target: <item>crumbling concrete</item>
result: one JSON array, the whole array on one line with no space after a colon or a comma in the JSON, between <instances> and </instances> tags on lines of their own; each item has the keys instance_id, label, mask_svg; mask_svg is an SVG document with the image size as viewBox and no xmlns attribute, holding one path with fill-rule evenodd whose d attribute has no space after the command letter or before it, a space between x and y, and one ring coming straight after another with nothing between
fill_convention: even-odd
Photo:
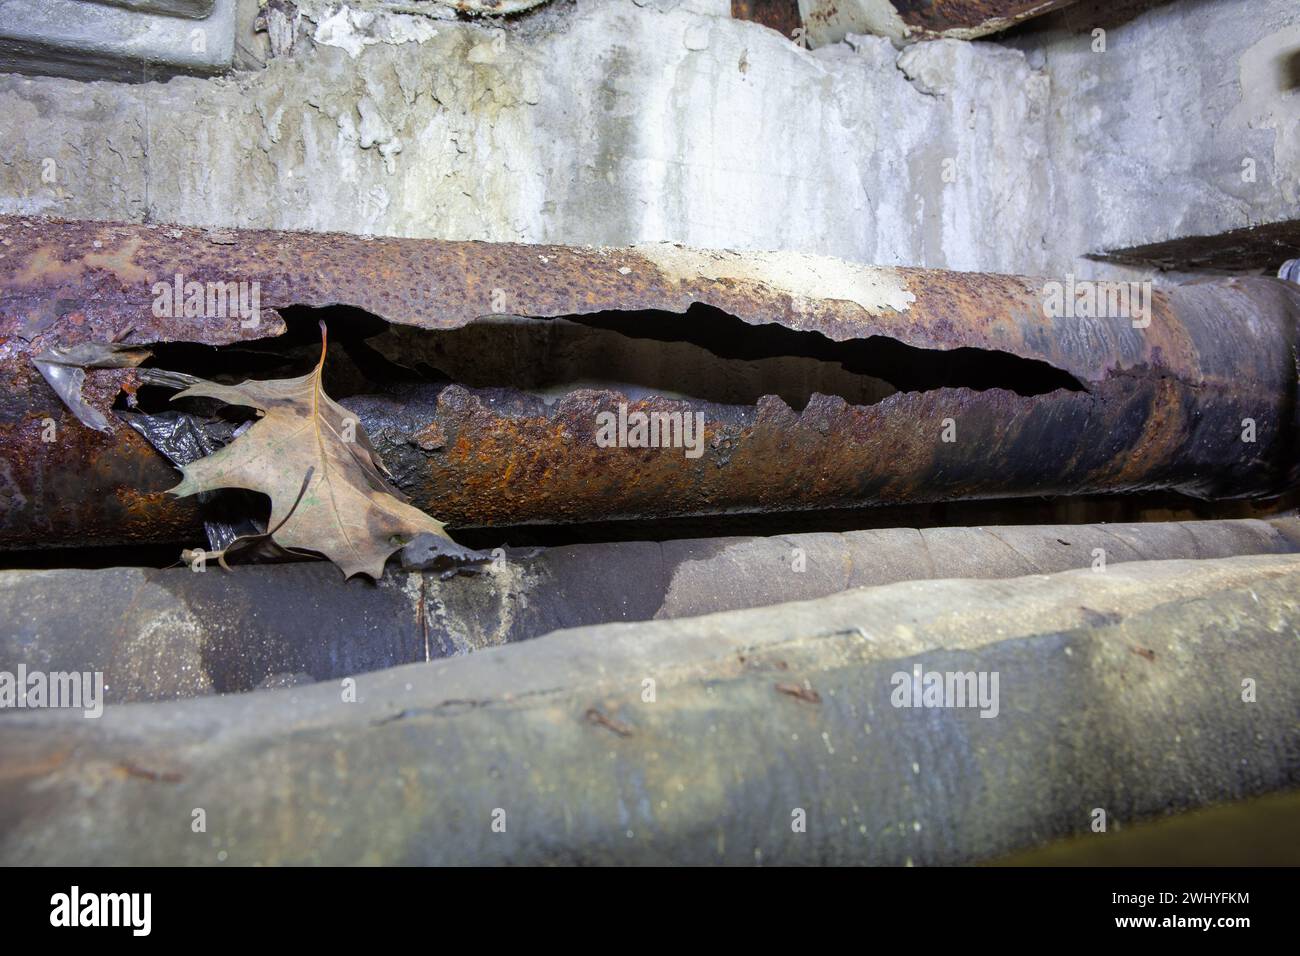
<instances>
[{"instance_id":1,"label":"crumbling concrete","mask_svg":"<svg viewBox=\"0 0 1300 956\"><path fill-rule=\"evenodd\" d=\"M258 226L453 238L606 244L667 240L696 245L827 253L858 261L1043 273L1048 264L1037 223L1050 195L1045 144L1048 81L1013 50L955 43L941 55L950 85L941 96L910 81L888 40L873 37L813 54L760 25L688 10L610 0L580 4L541 35L417 17L404 38L357 48L301 41L293 59L272 59L265 71L205 81L191 79L132 86L12 77L0 78L0 102L14 135L0 175L0 211L215 226Z\"/></svg>"},{"instance_id":2,"label":"crumbling concrete","mask_svg":"<svg viewBox=\"0 0 1300 956\"><path fill-rule=\"evenodd\" d=\"M550 5L505 26L399 13L372 2L349 7L308 2L277 20L277 50L265 70L214 79L131 85L0 77L0 101L11 136L0 174L0 211L108 219L365 232L387 235L612 245L665 240L705 247L800 250L865 262L1029 274L1132 275L1147 271L1091 262L1081 255L1293 217L1300 184L1300 101L1289 66L1299 44L1296 6L1288 0L1258 0L1245 18L1233 0L1180 0L1109 28L1102 53L1083 21L1025 32L1015 44L943 40L896 50L885 37L857 37L811 52L764 26L731 18L726 2L584 0Z\"/></svg>"}]
</instances>

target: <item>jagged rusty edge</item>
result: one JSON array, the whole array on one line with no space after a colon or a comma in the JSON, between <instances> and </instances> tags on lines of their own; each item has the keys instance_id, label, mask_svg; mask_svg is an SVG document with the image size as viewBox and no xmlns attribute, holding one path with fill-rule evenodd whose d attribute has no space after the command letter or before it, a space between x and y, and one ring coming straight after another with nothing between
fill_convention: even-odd
<instances>
[{"instance_id":1,"label":"jagged rusty edge","mask_svg":"<svg viewBox=\"0 0 1300 956\"><path fill-rule=\"evenodd\" d=\"M983 347L1049 363L1086 381L1097 381L1110 369L1162 363L1173 375L1187 372L1193 361L1163 292L1156 290L1153 326L1137 337L1112 320L1050 319L1043 314L1043 279L896 267L862 266L827 257L794 254L691 250L668 244L608 248L365 237L345 234L223 230L219 233L180 227L0 217L6 265L0 336L55 336L63 346L87 339L138 344L182 340L216 345L277 335L283 326L274 314L252 329L228 319L156 319L151 313L154 282L171 282L179 270L187 281L257 281L263 311L292 306L352 305L397 323L432 329L451 329L492 313L550 317L610 310L683 312L694 303L710 304L751 324L773 323L821 333L837 341L882 334L919 348Z\"/></svg>"},{"instance_id":2,"label":"jagged rusty edge","mask_svg":"<svg viewBox=\"0 0 1300 956\"><path fill-rule=\"evenodd\" d=\"M907 8L899 11L901 18L919 33L928 37L947 37L959 39L971 39L1002 31L1016 24L1074 4L1077 0L931 0L923 4L908 4Z\"/></svg>"},{"instance_id":3,"label":"jagged rusty edge","mask_svg":"<svg viewBox=\"0 0 1300 956\"><path fill-rule=\"evenodd\" d=\"M755 22L774 30L789 38L798 37L797 32L802 24L798 0L731 0L731 16L735 19Z\"/></svg>"},{"instance_id":4,"label":"jagged rusty edge","mask_svg":"<svg viewBox=\"0 0 1300 956\"><path fill-rule=\"evenodd\" d=\"M443 4L451 7L460 12L476 16L505 16L524 12L545 4L550 0L440 0Z\"/></svg>"},{"instance_id":5,"label":"jagged rusty edge","mask_svg":"<svg viewBox=\"0 0 1300 956\"><path fill-rule=\"evenodd\" d=\"M805 24L821 43L838 41L849 33L873 33L907 41L945 38L970 40L1000 32L1027 20L1073 5L1078 0L928 0L904 5L894 0L859 0L855 5L840 0L805 0L801 4Z\"/></svg>"}]
</instances>

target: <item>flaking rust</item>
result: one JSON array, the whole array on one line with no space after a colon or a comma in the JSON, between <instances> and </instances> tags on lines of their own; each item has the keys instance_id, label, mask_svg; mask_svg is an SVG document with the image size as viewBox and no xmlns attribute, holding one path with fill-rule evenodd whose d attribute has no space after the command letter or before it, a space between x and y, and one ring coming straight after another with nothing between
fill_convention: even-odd
<instances>
[{"instance_id":1,"label":"flaking rust","mask_svg":"<svg viewBox=\"0 0 1300 956\"><path fill-rule=\"evenodd\" d=\"M1080 386L1024 396L1009 388L901 390L870 406L816 394L800 412L771 395L752 405L721 405L652 395L630 398L615 389L577 389L548 405L520 393L445 385L400 398L376 395L348 399L405 493L452 528L817 508L971 498L1170 489L1201 497L1268 496L1283 491L1297 477L1296 334L1300 289L1277 280L1242 277L1154 291L1144 320L1048 314L1043 279L860 265L812 255L696 251L668 245L614 249L381 238L311 233L232 231L218 241L201 229L3 217L0 221L0 443L0 547L169 541L197 535L201 520L193 504L162 495L176 481L173 469L129 427L103 434L79 424L30 361L50 349L91 341L143 347L172 341L222 345L277 336L286 329L277 309L352 305L397 324L441 331L499 314L549 318L605 312L681 313L701 302L756 326L773 323L840 341L884 337L924 350L979 349L1050 364ZM624 404L630 412L704 414L704 452L694 459L678 448L601 447L596 440L598 418ZM153 307L158 283L171 287L179 274L184 284L257 283L261 310L256 322L233 315L158 316ZM135 369L89 369L82 398L106 415Z\"/></svg>"},{"instance_id":2,"label":"flaking rust","mask_svg":"<svg viewBox=\"0 0 1300 956\"><path fill-rule=\"evenodd\" d=\"M1077 0L805 0L800 6L809 35L817 45L836 42L853 33L872 33L908 41L944 38L973 39L1002 31L1024 21L1074 4Z\"/></svg>"},{"instance_id":3,"label":"flaking rust","mask_svg":"<svg viewBox=\"0 0 1300 956\"><path fill-rule=\"evenodd\" d=\"M953 36L959 38L970 38L1000 31L1020 22L1073 4L1076 0L896 0L893 4L902 20L912 28L926 36Z\"/></svg>"}]
</instances>

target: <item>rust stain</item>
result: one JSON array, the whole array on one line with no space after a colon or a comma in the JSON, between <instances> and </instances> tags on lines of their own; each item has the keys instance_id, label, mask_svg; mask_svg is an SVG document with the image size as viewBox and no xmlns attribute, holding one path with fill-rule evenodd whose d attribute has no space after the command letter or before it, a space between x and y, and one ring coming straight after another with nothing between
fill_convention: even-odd
<instances>
[{"instance_id":1,"label":"rust stain","mask_svg":"<svg viewBox=\"0 0 1300 956\"><path fill-rule=\"evenodd\" d=\"M183 779L183 774L176 771L157 771L129 762L118 763L117 770L122 776L146 780L152 782L180 783Z\"/></svg>"},{"instance_id":2,"label":"rust stain","mask_svg":"<svg viewBox=\"0 0 1300 956\"><path fill-rule=\"evenodd\" d=\"M0 761L0 781L6 781L45 777L66 765L71 754L71 748L65 748L26 758L17 758L11 755Z\"/></svg>"},{"instance_id":3,"label":"rust stain","mask_svg":"<svg viewBox=\"0 0 1300 956\"><path fill-rule=\"evenodd\" d=\"M416 432L412 437L412 442L418 447L425 451L433 451L444 447L446 443L445 433L441 425L435 420Z\"/></svg>"},{"instance_id":4,"label":"rust stain","mask_svg":"<svg viewBox=\"0 0 1300 956\"><path fill-rule=\"evenodd\" d=\"M791 38L802 23L799 11L798 0L731 0L731 14L734 19L740 19L759 23L777 31L787 38Z\"/></svg>"},{"instance_id":5,"label":"rust stain","mask_svg":"<svg viewBox=\"0 0 1300 956\"><path fill-rule=\"evenodd\" d=\"M805 682L805 684L799 684L782 682L774 685L776 691L804 702L814 704L821 704L820 694Z\"/></svg>"},{"instance_id":6,"label":"rust stain","mask_svg":"<svg viewBox=\"0 0 1300 956\"><path fill-rule=\"evenodd\" d=\"M585 712L584 719L591 724L605 728L621 737L630 737L634 731L629 725L606 714L599 708L592 707Z\"/></svg>"},{"instance_id":7,"label":"rust stain","mask_svg":"<svg viewBox=\"0 0 1300 956\"><path fill-rule=\"evenodd\" d=\"M119 246L105 251L86 252L78 258L61 259L56 249L42 245L33 251L23 266L13 277L12 281L15 286L47 285L53 283L70 283L80 279L87 270L100 270L112 276L125 288L133 284L150 283L150 274L134 262L134 257L142 243L141 236L132 236ZM76 324L80 324L81 313L74 313Z\"/></svg>"},{"instance_id":8,"label":"rust stain","mask_svg":"<svg viewBox=\"0 0 1300 956\"><path fill-rule=\"evenodd\" d=\"M969 39L998 32L1025 20L1074 4L1078 0L881 0L882 4L891 2L910 39L937 39L947 36ZM805 21L811 24L836 24L841 11L839 0L815 0L807 6Z\"/></svg>"}]
</instances>

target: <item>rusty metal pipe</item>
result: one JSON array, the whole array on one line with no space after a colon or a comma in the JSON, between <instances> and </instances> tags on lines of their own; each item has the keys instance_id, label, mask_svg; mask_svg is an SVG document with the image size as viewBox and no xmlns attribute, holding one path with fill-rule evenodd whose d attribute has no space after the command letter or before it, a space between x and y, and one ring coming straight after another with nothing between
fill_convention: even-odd
<instances>
[{"instance_id":1,"label":"rusty metal pipe","mask_svg":"<svg viewBox=\"0 0 1300 956\"><path fill-rule=\"evenodd\" d=\"M799 8L811 46L818 46L841 41L849 34L872 34L886 36L899 42L939 38L971 39L999 32L1027 20L1073 4L1076 0L799 0Z\"/></svg>"},{"instance_id":2,"label":"rusty metal pipe","mask_svg":"<svg viewBox=\"0 0 1300 956\"><path fill-rule=\"evenodd\" d=\"M734 19L756 22L775 30L787 37L796 38L802 23L798 0L731 0L731 14Z\"/></svg>"},{"instance_id":3,"label":"rusty metal pipe","mask_svg":"<svg viewBox=\"0 0 1300 956\"><path fill-rule=\"evenodd\" d=\"M841 507L976 498L1172 490L1203 498L1270 496L1283 492L1297 477L1297 323L1300 288L1272 278L1227 279L1152 291L1146 320L1065 316L1044 306L1060 288L1022 277L859 266L833 259L778 253L701 252L668 245L599 249L254 231L212 233L187 228L0 218L6 272L0 280L0 547L181 540L199 533L196 505L164 495L176 472L125 425L106 435L83 426L68 412L30 360L50 348L86 342L227 344L276 336L286 329L279 308L349 304L401 325L432 331L457 329L487 316L578 317L613 311L650 314L627 317L651 338L666 318L701 303L753 326L779 325L819 341L905 347L932 355L980 349L990 362L1017 359L1049 366L1078 386L1021 395L1012 387L947 386L897 391L870 405L816 393L800 412L770 394L747 406L582 387L548 404L524 393L450 385L409 386L390 395L350 398L401 485L417 504L456 526L488 526ZM633 411L704 414L704 451L693 459L680 448L598 447L598 414L617 411L620 403ZM228 313L159 318L153 304L179 274L183 284L256 283L262 312L256 325ZM84 400L107 414L122 390L136 388L140 370L97 368L86 372Z\"/></svg>"}]
</instances>

